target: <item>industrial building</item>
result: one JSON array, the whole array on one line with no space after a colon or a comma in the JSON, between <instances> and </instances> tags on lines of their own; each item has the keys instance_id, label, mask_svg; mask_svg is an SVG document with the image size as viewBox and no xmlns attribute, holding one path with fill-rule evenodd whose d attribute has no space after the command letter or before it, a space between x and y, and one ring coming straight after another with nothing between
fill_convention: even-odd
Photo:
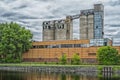
<instances>
[{"instance_id":1,"label":"industrial building","mask_svg":"<svg viewBox=\"0 0 120 80\"><path fill-rule=\"evenodd\" d=\"M82 61L82 62L89 63L95 63L97 62L96 58L97 50L100 48L98 47L105 46L112 46L112 43L111 40L107 39L91 39L89 40L68 40L52 41L47 41L37 42L33 42L33 47L27 52L23 54L23 60L29 62L27 61L32 62L30 61L37 62L59 62L60 57L64 54L68 55L67 56L68 61L71 61L71 59L76 52L80 57ZM120 52L120 46L113 46L115 48Z\"/></svg>"},{"instance_id":2,"label":"industrial building","mask_svg":"<svg viewBox=\"0 0 120 80\"><path fill-rule=\"evenodd\" d=\"M81 10L80 13L80 14L70 16L66 16L66 19L57 20L45 21L43 23L43 41L59 40L72 40L73 38L73 20L75 19L79 19L80 21L80 39L99 39L103 38L104 32L103 33L104 17L104 6L101 4L95 4L94 7L94 9Z\"/></svg>"},{"instance_id":3,"label":"industrial building","mask_svg":"<svg viewBox=\"0 0 120 80\"><path fill-rule=\"evenodd\" d=\"M31 62L59 62L59 58L64 54L66 54L68 62L70 62L74 54L77 53L80 57L83 63L96 63L97 61L97 57L96 59L97 54L97 50L102 46L111 46L115 48L120 52L120 38L119 40L113 39L112 40L105 38L103 38L103 33L104 15L104 6L101 4L95 4L94 7L94 9L85 10L81 10L80 14L71 16L67 16L66 19L59 20L45 21L43 23L43 41L39 42L33 42L32 44L32 48L27 52L22 55L23 61ZM73 20L75 19L80 19L80 40L72 40L73 34Z\"/></svg>"},{"instance_id":4,"label":"industrial building","mask_svg":"<svg viewBox=\"0 0 120 80\"><path fill-rule=\"evenodd\" d=\"M43 41L59 40L71 40L73 36L73 22L71 16L67 16L66 19L60 20L46 21L43 22Z\"/></svg>"},{"instance_id":5,"label":"industrial building","mask_svg":"<svg viewBox=\"0 0 120 80\"><path fill-rule=\"evenodd\" d=\"M104 20L104 6L101 4L95 4L94 7L94 9L82 10L81 9L80 18L80 39L102 39L104 34L103 29L104 22L103 24Z\"/></svg>"}]
</instances>

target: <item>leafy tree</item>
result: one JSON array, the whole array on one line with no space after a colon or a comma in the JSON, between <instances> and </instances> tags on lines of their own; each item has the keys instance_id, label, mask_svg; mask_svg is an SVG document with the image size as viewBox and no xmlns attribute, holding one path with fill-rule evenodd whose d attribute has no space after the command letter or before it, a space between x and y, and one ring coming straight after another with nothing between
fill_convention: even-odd
<instances>
[{"instance_id":1,"label":"leafy tree","mask_svg":"<svg viewBox=\"0 0 120 80\"><path fill-rule=\"evenodd\" d=\"M80 64L80 58L78 54L77 53L75 54L74 55L72 59L71 64L77 65Z\"/></svg>"},{"instance_id":2,"label":"leafy tree","mask_svg":"<svg viewBox=\"0 0 120 80\"><path fill-rule=\"evenodd\" d=\"M63 54L60 59L61 64L66 64L67 62L67 58L66 54Z\"/></svg>"},{"instance_id":3,"label":"leafy tree","mask_svg":"<svg viewBox=\"0 0 120 80\"><path fill-rule=\"evenodd\" d=\"M10 22L12 23L1 23L0 26L0 58L1 62L21 62L22 58L22 53L26 52L31 46L32 44L31 45L32 33L31 34L30 30L27 30L23 27L22 27L16 23Z\"/></svg>"},{"instance_id":4,"label":"leafy tree","mask_svg":"<svg viewBox=\"0 0 120 80\"><path fill-rule=\"evenodd\" d=\"M120 60L120 55L119 55L117 50L116 49L109 46L106 46L99 48L97 52L97 56L99 63L99 64L110 65L119 64Z\"/></svg>"}]
</instances>

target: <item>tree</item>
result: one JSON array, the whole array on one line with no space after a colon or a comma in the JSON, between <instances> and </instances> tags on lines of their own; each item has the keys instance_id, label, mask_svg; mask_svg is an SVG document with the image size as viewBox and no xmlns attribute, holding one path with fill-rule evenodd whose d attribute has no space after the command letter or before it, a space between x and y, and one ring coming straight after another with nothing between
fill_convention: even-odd
<instances>
[{"instance_id":1,"label":"tree","mask_svg":"<svg viewBox=\"0 0 120 80\"><path fill-rule=\"evenodd\" d=\"M60 59L61 64L66 64L67 62L67 58L66 54L63 54Z\"/></svg>"},{"instance_id":2,"label":"tree","mask_svg":"<svg viewBox=\"0 0 120 80\"><path fill-rule=\"evenodd\" d=\"M119 55L117 50L116 49L109 46L107 46L99 48L97 52L97 56L99 63L99 64L110 65L119 64L120 60L120 55Z\"/></svg>"},{"instance_id":3,"label":"tree","mask_svg":"<svg viewBox=\"0 0 120 80\"><path fill-rule=\"evenodd\" d=\"M73 56L71 63L72 64L76 65L80 64L80 58L78 54L76 52Z\"/></svg>"},{"instance_id":4,"label":"tree","mask_svg":"<svg viewBox=\"0 0 120 80\"><path fill-rule=\"evenodd\" d=\"M1 62L21 62L22 57L22 53L26 52L32 45L31 41L32 37L32 32L31 34L30 30L27 30L23 27L22 27L16 23L10 22L12 23L1 23L0 26L0 56Z\"/></svg>"}]
</instances>

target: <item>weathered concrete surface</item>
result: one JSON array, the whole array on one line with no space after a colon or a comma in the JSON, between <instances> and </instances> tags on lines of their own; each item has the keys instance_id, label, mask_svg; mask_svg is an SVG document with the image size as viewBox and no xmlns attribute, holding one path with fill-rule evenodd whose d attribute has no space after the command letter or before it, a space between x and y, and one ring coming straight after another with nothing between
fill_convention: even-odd
<instances>
[{"instance_id":1,"label":"weathered concrete surface","mask_svg":"<svg viewBox=\"0 0 120 80\"><path fill-rule=\"evenodd\" d=\"M112 74L111 72L107 72L106 74L106 72L100 73L100 69L99 71L98 68L94 66L77 66L79 67L75 66L0 66L0 71L10 71L25 72L38 72L53 73L62 73L63 75L63 73L67 74L65 73L70 74L77 74L87 76L98 77L96 76L101 75L105 77L108 76L106 77L110 76L114 76L113 75L119 76L120 74L120 69L114 70L113 70Z\"/></svg>"},{"instance_id":2,"label":"weathered concrete surface","mask_svg":"<svg viewBox=\"0 0 120 80\"><path fill-rule=\"evenodd\" d=\"M39 72L43 71L48 72L59 72L72 73L86 72L88 73L91 72L98 72L97 68L95 67L68 67L60 66L62 67L58 66L42 66L36 67L38 66L34 67L36 66L32 67L34 66L28 66L30 67L26 66L25 67L19 66L2 66L1 65L0 70L13 71L36 71L34 72L39 71L37 72L41 71Z\"/></svg>"},{"instance_id":3,"label":"weathered concrete surface","mask_svg":"<svg viewBox=\"0 0 120 80\"><path fill-rule=\"evenodd\" d=\"M98 75L98 71L96 67L82 67L84 66L80 67L68 67L60 66L62 67L58 66L38 66L40 67L36 66L37 67L33 66L35 67L31 66L27 67L26 66L24 67L23 67L19 66L21 67L15 66L13 66L9 67L11 66L7 66L1 67L0 65L0 70L6 71L10 71L25 72L45 72L49 73L47 72L52 73L63 73L78 74L90 76L97 76Z\"/></svg>"}]
</instances>

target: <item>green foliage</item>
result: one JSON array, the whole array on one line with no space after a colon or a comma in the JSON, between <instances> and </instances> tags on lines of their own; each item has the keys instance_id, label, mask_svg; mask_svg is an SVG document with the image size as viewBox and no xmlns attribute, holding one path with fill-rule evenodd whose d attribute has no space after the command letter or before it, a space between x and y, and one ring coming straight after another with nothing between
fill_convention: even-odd
<instances>
[{"instance_id":1,"label":"green foliage","mask_svg":"<svg viewBox=\"0 0 120 80\"><path fill-rule=\"evenodd\" d=\"M19 25L15 23L11 22L12 23L1 23L0 26L0 62L8 62L6 63L15 62L21 62L22 57L21 59L22 53L26 52L31 46L33 44L31 43L32 35L30 31L25 29L26 28L22 27Z\"/></svg>"},{"instance_id":2,"label":"green foliage","mask_svg":"<svg viewBox=\"0 0 120 80\"><path fill-rule=\"evenodd\" d=\"M97 52L97 56L99 63L99 64L110 65L119 64L120 62L120 55L119 55L117 50L116 49L109 46L107 46L99 48Z\"/></svg>"},{"instance_id":3,"label":"green foliage","mask_svg":"<svg viewBox=\"0 0 120 80\"><path fill-rule=\"evenodd\" d=\"M71 61L71 64L78 65L80 64L80 58L78 54L77 53L75 54L74 55Z\"/></svg>"},{"instance_id":4,"label":"green foliage","mask_svg":"<svg viewBox=\"0 0 120 80\"><path fill-rule=\"evenodd\" d=\"M67 58L66 54L63 54L60 59L61 64L66 64L67 62Z\"/></svg>"}]
</instances>

